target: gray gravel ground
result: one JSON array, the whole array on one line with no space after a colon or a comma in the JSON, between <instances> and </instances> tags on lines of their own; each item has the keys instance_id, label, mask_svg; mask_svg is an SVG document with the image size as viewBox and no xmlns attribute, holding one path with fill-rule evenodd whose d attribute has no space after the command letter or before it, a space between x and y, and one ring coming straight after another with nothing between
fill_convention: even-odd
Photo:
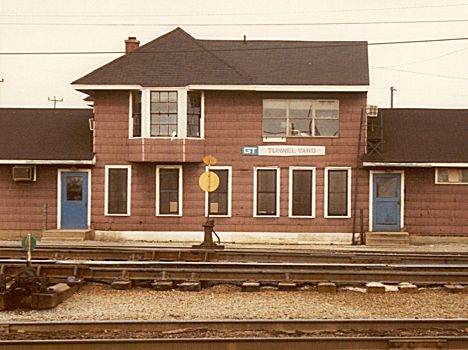
<instances>
[{"instance_id":1,"label":"gray gravel ground","mask_svg":"<svg viewBox=\"0 0 468 350\"><path fill-rule=\"evenodd\" d=\"M234 286L216 286L197 292L183 292L177 291L159 292L144 288L136 288L126 291L111 290L109 287L100 285L86 285L76 294L53 310L34 311L22 310L0 312L0 322L35 320L75 320L150 319L173 320L220 319L304 319L401 318L468 318L468 293L460 294L453 294L441 289L423 289L417 294L388 293L384 294L368 294L350 291L341 291L336 294L325 294L310 290L290 292L281 292L269 290L253 293L244 293Z\"/></svg>"}]
</instances>

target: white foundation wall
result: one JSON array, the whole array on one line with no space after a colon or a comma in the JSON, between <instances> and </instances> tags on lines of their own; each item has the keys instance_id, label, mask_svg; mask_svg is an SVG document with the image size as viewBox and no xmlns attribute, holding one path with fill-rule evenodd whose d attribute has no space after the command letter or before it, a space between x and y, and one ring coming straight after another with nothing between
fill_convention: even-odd
<instances>
[{"instance_id":1,"label":"white foundation wall","mask_svg":"<svg viewBox=\"0 0 468 350\"><path fill-rule=\"evenodd\" d=\"M352 233L289 233L273 232L216 232L221 239L221 243L235 243L258 244L351 244ZM105 231L95 230L95 240L104 241L138 241L161 242L179 242L202 243L204 235L202 231L195 232L175 232L139 231ZM212 239L217 242L216 236Z\"/></svg>"}]
</instances>

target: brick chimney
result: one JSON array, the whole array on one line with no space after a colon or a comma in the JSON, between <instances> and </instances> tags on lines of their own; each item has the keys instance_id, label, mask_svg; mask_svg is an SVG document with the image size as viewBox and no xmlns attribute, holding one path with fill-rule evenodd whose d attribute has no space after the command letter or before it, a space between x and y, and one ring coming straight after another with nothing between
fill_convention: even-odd
<instances>
[{"instance_id":1,"label":"brick chimney","mask_svg":"<svg viewBox=\"0 0 468 350\"><path fill-rule=\"evenodd\" d=\"M136 37L130 37L126 40L125 41L125 50L126 54L127 54L133 51L139 47L140 41L137 40Z\"/></svg>"}]
</instances>

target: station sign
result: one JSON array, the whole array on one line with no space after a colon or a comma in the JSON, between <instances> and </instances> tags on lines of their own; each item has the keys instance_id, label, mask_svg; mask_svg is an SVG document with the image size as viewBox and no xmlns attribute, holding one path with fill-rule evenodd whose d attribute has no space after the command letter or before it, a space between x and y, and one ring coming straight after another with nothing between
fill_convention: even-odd
<instances>
[{"instance_id":1,"label":"station sign","mask_svg":"<svg viewBox=\"0 0 468 350\"><path fill-rule=\"evenodd\" d=\"M245 156L314 156L325 155L326 150L324 146L296 146L278 145L276 146L242 146L242 155Z\"/></svg>"}]
</instances>

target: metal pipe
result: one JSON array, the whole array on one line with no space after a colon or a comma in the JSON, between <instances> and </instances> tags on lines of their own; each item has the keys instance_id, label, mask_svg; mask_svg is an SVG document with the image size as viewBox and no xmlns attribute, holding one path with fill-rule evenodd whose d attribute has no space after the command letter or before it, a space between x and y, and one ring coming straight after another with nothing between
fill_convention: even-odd
<instances>
[{"instance_id":1,"label":"metal pipe","mask_svg":"<svg viewBox=\"0 0 468 350\"><path fill-rule=\"evenodd\" d=\"M351 244L356 245L355 235L356 231L356 217L357 213L356 210L357 204L359 176L360 160L360 155L361 143L363 123L365 108L365 106L361 108L360 123L358 141L356 157L355 172L355 178L353 204L353 212L352 235L352 240Z\"/></svg>"}]
</instances>

